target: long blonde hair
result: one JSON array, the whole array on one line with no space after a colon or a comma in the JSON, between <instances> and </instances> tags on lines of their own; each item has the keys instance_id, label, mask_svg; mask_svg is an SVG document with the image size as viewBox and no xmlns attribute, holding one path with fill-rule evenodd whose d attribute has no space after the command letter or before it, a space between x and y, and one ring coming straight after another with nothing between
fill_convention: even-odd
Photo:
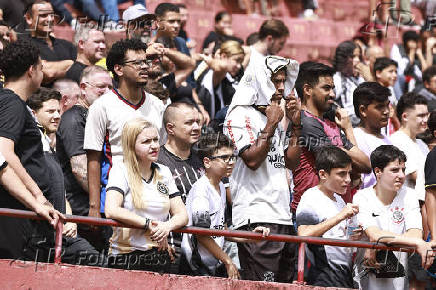
<instances>
[{"instance_id":1,"label":"long blonde hair","mask_svg":"<svg viewBox=\"0 0 436 290\"><path fill-rule=\"evenodd\" d=\"M144 129L151 128L157 128L140 116L139 118L135 118L126 122L123 128L121 139L122 139L122 146L124 158L123 161L127 170L128 178L128 183L131 191L133 203L136 208L144 208L146 207L145 203L142 198L143 193L143 189L142 176L139 168L139 164L135 150L135 146L137 137Z\"/></svg>"}]
</instances>

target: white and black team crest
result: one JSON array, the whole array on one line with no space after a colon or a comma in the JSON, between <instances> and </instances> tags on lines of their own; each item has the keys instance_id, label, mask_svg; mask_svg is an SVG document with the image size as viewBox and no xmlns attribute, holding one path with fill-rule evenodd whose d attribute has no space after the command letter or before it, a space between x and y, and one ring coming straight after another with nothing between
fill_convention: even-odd
<instances>
[{"instance_id":1,"label":"white and black team crest","mask_svg":"<svg viewBox=\"0 0 436 290\"><path fill-rule=\"evenodd\" d=\"M391 208L390 210L392 213L392 218L394 223L399 224L403 222L404 220L404 212L403 214L404 208L394 207L396 208Z\"/></svg>"},{"instance_id":2,"label":"white and black team crest","mask_svg":"<svg viewBox=\"0 0 436 290\"><path fill-rule=\"evenodd\" d=\"M169 195L169 188L164 184L160 182L157 183L157 188L158 192L164 195Z\"/></svg>"}]
</instances>

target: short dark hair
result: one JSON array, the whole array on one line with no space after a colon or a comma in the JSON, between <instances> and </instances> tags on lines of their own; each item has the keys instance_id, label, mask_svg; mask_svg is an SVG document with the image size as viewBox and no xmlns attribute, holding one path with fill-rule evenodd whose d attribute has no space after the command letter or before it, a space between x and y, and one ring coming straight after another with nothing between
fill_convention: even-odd
<instances>
[{"instance_id":1,"label":"short dark hair","mask_svg":"<svg viewBox=\"0 0 436 290\"><path fill-rule=\"evenodd\" d=\"M373 73L375 77L377 71L382 71L386 68L393 65L398 68L398 63L390 58L386 57L379 57L381 58L377 58L374 64Z\"/></svg>"},{"instance_id":2,"label":"short dark hair","mask_svg":"<svg viewBox=\"0 0 436 290\"><path fill-rule=\"evenodd\" d=\"M371 153L370 157L371 165L373 171L374 173L375 168L378 168L383 171L386 166L391 162L398 160L401 162L406 162L407 158L404 152L399 149L395 146L391 145L382 145L378 147Z\"/></svg>"},{"instance_id":3,"label":"short dark hair","mask_svg":"<svg viewBox=\"0 0 436 290\"><path fill-rule=\"evenodd\" d=\"M32 110L37 111L43 107L43 103L52 99L56 100L61 101L62 97L61 93L53 89L45 88L46 87L41 87L34 93L30 96L26 102L27 104Z\"/></svg>"},{"instance_id":4,"label":"short dark hair","mask_svg":"<svg viewBox=\"0 0 436 290\"><path fill-rule=\"evenodd\" d=\"M138 51L142 51L146 52L148 46L139 39L126 39L115 42L109 51L106 59L106 63L108 70L112 73L115 80L118 81L118 77L114 70L114 67L116 64L121 65L125 61L125 57L128 50Z\"/></svg>"},{"instance_id":5,"label":"short dark hair","mask_svg":"<svg viewBox=\"0 0 436 290\"><path fill-rule=\"evenodd\" d=\"M258 32L254 32L250 34L246 39L246 45L250 46L251 45L252 45L258 41L259 39L259 34Z\"/></svg>"},{"instance_id":6,"label":"short dark hair","mask_svg":"<svg viewBox=\"0 0 436 290\"><path fill-rule=\"evenodd\" d=\"M261 40L265 39L268 35L270 35L274 38L278 38L282 37L289 36L289 30L285 24L284 23L284 22L278 19L272 19L264 21L259 30L259 39Z\"/></svg>"},{"instance_id":7,"label":"short dark hair","mask_svg":"<svg viewBox=\"0 0 436 290\"><path fill-rule=\"evenodd\" d=\"M199 140L197 145L198 147L198 154L202 161L205 157L212 157L214 153L218 150L222 148L234 148L233 142L225 135L223 133L219 132L220 133L210 133L202 135Z\"/></svg>"},{"instance_id":8,"label":"short dark hair","mask_svg":"<svg viewBox=\"0 0 436 290\"><path fill-rule=\"evenodd\" d=\"M410 92L405 94L399 99L396 109L397 116L401 123L402 119L402 115L406 109L412 109L417 105L428 105L426 98L414 92Z\"/></svg>"},{"instance_id":9,"label":"short dark hair","mask_svg":"<svg viewBox=\"0 0 436 290\"><path fill-rule=\"evenodd\" d=\"M331 67L324 64L310 61L301 63L297 79L295 83L295 88L300 99L303 100L304 97L303 92L303 87L306 83L312 87L317 85L320 77L326 76L333 77L335 71Z\"/></svg>"},{"instance_id":10,"label":"short dark hair","mask_svg":"<svg viewBox=\"0 0 436 290\"><path fill-rule=\"evenodd\" d=\"M215 23L215 24L219 22L223 19L225 15L229 15L230 16L229 12L225 11L221 11L217 13L216 14L214 19Z\"/></svg>"},{"instance_id":11,"label":"short dark hair","mask_svg":"<svg viewBox=\"0 0 436 290\"><path fill-rule=\"evenodd\" d=\"M178 6L174 4L163 2L165 3L161 3L155 8L155 12L154 14L158 17L162 17L168 12L173 12L180 13L180 10Z\"/></svg>"},{"instance_id":12,"label":"short dark hair","mask_svg":"<svg viewBox=\"0 0 436 290\"><path fill-rule=\"evenodd\" d=\"M185 4L181 3L176 3L178 4L174 4L178 7L180 8L178 9L182 8L187 9L187 6Z\"/></svg>"},{"instance_id":13,"label":"short dark hair","mask_svg":"<svg viewBox=\"0 0 436 290\"><path fill-rule=\"evenodd\" d=\"M435 76L436 74L436 65L432 65L425 70L423 72L422 78L424 83L427 82L427 83L431 81L431 78Z\"/></svg>"},{"instance_id":14,"label":"short dark hair","mask_svg":"<svg viewBox=\"0 0 436 290\"><path fill-rule=\"evenodd\" d=\"M432 137L433 135L433 133L436 129L436 111L432 111L429 116L427 124L428 124L428 128L431 132Z\"/></svg>"},{"instance_id":15,"label":"short dark hair","mask_svg":"<svg viewBox=\"0 0 436 290\"><path fill-rule=\"evenodd\" d=\"M46 3L50 3L51 5L51 1L49 0L30 0L32 1L27 1L26 0L27 4L22 12L23 15L25 15L29 13L31 16L32 12L32 9L35 4Z\"/></svg>"},{"instance_id":16,"label":"short dark hair","mask_svg":"<svg viewBox=\"0 0 436 290\"><path fill-rule=\"evenodd\" d=\"M38 48L30 42L25 40L19 40L9 44L0 52L0 69L6 80L10 78L17 77L21 77L31 66L35 66L38 62L40 53Z\"/></svg>"},{"instance_id":17,"label":"short dark hair","mask_svg":"<svg viewBox=\"0 0 436 290\"><path fill-rule=\"evenodd\" d=\"M382 102L386 102L391 94L389 88L385 87L380 84L376 82L364 82L359 85L353 92L353 100L354 110L357 117L361 118L359 110L360 106L362 105L366 107L370 105L371 103L376 102L380 103Z\"/></svg>"},{"instance_id":18,"label":"short dark hair","mask_svg":"<svg viewBox=\"0 0 436 290\"><path fill-rule=\"evenodd\" d=\"M316 151L315 163L315 167L317 171L323 170L330 174L332 169L337 168L344 168L351 164L352 160L350 156L344 151L338 147L329 145L322 147Z\"/></svg>"},{"instance_id":19,"label":"short dark hair","mask_svg":"<svg viewBox=\"0 0 436 290\"><path fill-rule=\"evenodd\" d=\"M403 43L405 46L407 42L411 40L418 42L419 41L419 37L418 33L412 30L411 30L404 32L404 33L402 37Z\"/></svg>"}]
</instances>

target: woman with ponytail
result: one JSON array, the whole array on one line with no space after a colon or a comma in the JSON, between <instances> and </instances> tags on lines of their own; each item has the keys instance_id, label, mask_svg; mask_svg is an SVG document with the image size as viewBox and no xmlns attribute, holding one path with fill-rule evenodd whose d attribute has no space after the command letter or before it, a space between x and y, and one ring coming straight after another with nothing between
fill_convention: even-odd
<instances>
[{"instance_id":1,"label":"woman with ponytail","mask_svg":"<svg viewBox=\"0 0 436 290\"><path fill-rule=\"evenodd\" d=\"M136 118L126 123L122 132L122 146L124 154L123 162L115 163L110 171L107 189L105 211L106 216L126 224L143 228L137 229L114 227L114 232L110 242L110 254L107 266L115 268L143 270L161 272L169 272L172 256L172 249L168 246L167 237L170 231L185 226L188 221L187 213L170 171L166 166L156 163L159 151L159 136L158 131L153 125L142 118Z\"/></svg>"}]
</instances>

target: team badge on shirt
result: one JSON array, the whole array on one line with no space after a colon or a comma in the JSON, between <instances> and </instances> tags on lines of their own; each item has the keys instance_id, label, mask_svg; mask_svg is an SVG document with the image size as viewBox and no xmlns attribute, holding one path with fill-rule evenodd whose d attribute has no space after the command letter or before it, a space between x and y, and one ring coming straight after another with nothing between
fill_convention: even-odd
<instances>
[{"instance_id":1,"label":"team badge on shirt","mask_svg":"<svg viewBox=\"0 0 436 290\"><path fill-rule=\"evenodd\" d=\"M404 208L394 207L396 208L391 208L390 210L393 214L392 213L393 222L397 224L399 224L403 222L404 220L404 213L403 215Z\"/></svg>"},{"instance_id":2,"label":"team badge on shirt","mask_svg":"<svg viewBox=\"0 0 436 290\"><path fill-rule=\"evenodd\" d=\"M160 182L157 183L157 188L158 192L164 195L169 195L169 188L164 184Z\"/></svg>"}]
</instances>

